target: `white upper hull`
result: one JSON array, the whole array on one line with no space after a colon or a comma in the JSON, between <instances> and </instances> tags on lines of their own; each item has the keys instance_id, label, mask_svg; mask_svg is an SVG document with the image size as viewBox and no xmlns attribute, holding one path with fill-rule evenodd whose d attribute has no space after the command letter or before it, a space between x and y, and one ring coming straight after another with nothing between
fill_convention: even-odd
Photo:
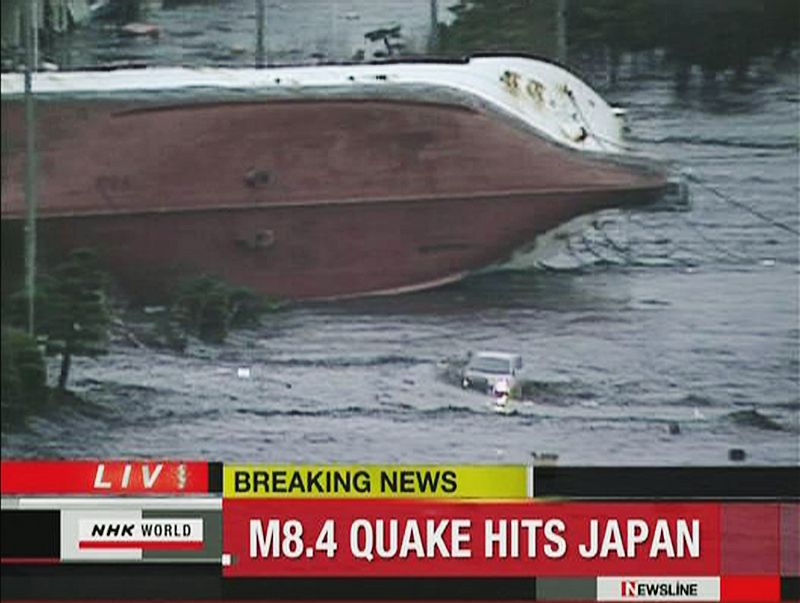
<instances>
[{"instance_id":1,"label":"white upper hull","mask_svg":"<svg viewBox=\"0 0 800 603\"><path fill-rule=\"evenodd\" d=\"M580 150L609 153L624 153L626 149L622 137L621 117L591 88L566 70L549 62L518 56L473 57L465 62L435 62L275 67L261 69L209 68L154 68L88 72L51 72L34 74L32 88L35 94L89 94L101 96L105 93L185 91L195 88L204 90L270 92L284 91L301 95L314 93L315 89L352 87L354 91L369 86L433 86L450 89L522 121L555 142ZM24 93L23 74L2 74L2 96L6 98Z\"/></svg>"}]
</instances>

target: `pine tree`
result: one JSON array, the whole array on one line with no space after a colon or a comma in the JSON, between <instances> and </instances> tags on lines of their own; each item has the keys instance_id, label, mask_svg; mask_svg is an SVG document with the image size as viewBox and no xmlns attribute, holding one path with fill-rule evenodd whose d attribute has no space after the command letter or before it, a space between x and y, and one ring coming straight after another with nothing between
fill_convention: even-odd
<instances>
[{"instance_id":1,"label":"pine tree","mask_svg":"<svg viewBox=\"0 0 800 603\"><path fill-rule=\"evenodd\" d=\"M34 338L21 330L3 325L2 330L2 387L0 391L0 405L4 410L15 411L28 406L42 403L47 398L46 377L45 363Z\"/></svg>"},{"instance_id":2,"label":"pine tree","mask_svg":"<svg viewBox=\"0 0 800 603\"><path fill-rule=\"evenodd\" d=\"M246 287L235 287L218 278L206 274L182 282L177 290L171 313L172 317L186 332L196 336L203 341L211 343L223 343L230 329L245 328L254 328L258 326L260 316L266 311L276 309L277 303L267 299Z\"/></svg>"},{"instance_id":3,"label":"pine tree","mask_svg":"<svg viewBox=\"0 0 800 603\"><path fill-rule=\"evenodd\" d=\"M106 294L107 278L99 268L95 254L90 250L83 249L74 251L48 275L42 278L38 286L36 313L36 329L37 335L46 337L46 353L62 356L57 388L62 391L66 389L73 356L94 356L104 353L107 342L110 317Z\"/></svg>"}]
</instances>

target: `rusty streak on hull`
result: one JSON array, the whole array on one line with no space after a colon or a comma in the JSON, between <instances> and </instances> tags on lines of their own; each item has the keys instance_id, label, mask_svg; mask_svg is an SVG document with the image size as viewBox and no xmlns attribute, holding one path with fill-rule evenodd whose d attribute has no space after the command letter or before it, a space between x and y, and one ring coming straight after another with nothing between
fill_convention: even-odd
<instances>
[{"instance_id":1,"label":"rusty streak on hull","mask_svg":"<svg viewBox=\"0 0 800 603\"><path fill-rule=\"evenodd\" d=\"M206 272L281 298L327 298L417 289L445 282L502 260L540 234L579 215L606 208L641 204L659 194L665 183L664 174L571 150L515 127L489 113L450 104L369 98L156 104L98 100L39 102L40 230L50 249L92 246L123 285L132 292L162 291L179 278ZM23 219L24 132L20 101L2 102L3 141L2 218L6 227Z\"/></svg>"}]
</instances>

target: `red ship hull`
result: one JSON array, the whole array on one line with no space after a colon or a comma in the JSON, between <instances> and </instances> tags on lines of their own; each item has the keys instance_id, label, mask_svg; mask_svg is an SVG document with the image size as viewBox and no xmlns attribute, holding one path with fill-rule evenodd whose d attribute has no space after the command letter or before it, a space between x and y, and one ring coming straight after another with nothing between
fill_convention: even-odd
<instances>
[{"instance_id":1,"label":"red ship hull","mask_svg":"<svg viewBox=\"0 0 800 603\"><path fill-rule=\"evenodd\" d=\"M39 233L45 247L60 254L71 248L92 247L114 275L131 293L161 292L187 275L212 274L273 296L291 298L327 298L421 289L454 280L468 273L503 260L541 234L577 216L607 208L646 203L662 192L666 182L663 174L570 150L512 125L494 115L454 105L368 98L159 104L101 101L44 102L38 104ZM24 131L21 101L3 102L3 152L2 215L5 228L18 228L24 216Z\"/></svg>"}]
</instances>

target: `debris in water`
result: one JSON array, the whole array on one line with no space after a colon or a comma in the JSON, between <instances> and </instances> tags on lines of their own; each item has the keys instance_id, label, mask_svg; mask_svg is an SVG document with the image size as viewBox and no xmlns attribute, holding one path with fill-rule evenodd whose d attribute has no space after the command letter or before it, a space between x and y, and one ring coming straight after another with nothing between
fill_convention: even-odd
<instances>
[{"instance_id":1,"label":"debris in water","mask_svg":"<svg viewBox=\"0 0 800 603\"><path fill-rule=\"evenodd\" d=\"M752 427L773 431L782 431L783 427L778 423L772 419L766 416L761 414L755 409L750 410L736 411L729 414L727 417L737 424Z\"/></svg>"},{"instance_id":2,"label":"debris in water","mask_svg":"<svg viewBox=\"0 0 800 603\"><path fill-rule=\"evenodd\" d=\"M145 23L129 23L121 27L121 32L129 35L138 36L143 36L158 37L160 34L160 28L158 25Z\"/></svg>"},{"instance_id":3,"label":"debris in water","mask_svg":"<svg viewBox=\"0 0 800 603\"><path fill-rule=\"evenodd\" d=\"M728 456L729 460L734 461L744 461L746 457L746 453L743 449L737 448L733 448L728 450Z\"/></svg>"},{"instance_id":4,"label":"debris in water","mask_svg":"<svg viewBox=\"0 0 800 603\"><path fill-rule=\"evenodd\" d=\"M680 425L676 422L671 422L668 427L669 434L672 435L678 435L682 432L681 431Z\"/></svg>"},{"instance_id":5,"label":"debris in water","mask_svg":"<svg viewBox=\"0 0 800 603\"><path fill-rule=\"evenodd\" d=\"M553 465L557 463L558 458L558 454L545 452L539 453L535 452L531 452L532 457L535 465Z\"/></svg>"},{"instance_id":6,"label":"debris in water","mask_svg":"<svg viewBox=\"0 0 800 603\"><path fill-rule=\"evenodd\" d=\"M244 367L242 367L237 369L237 377L241 378L248 379L251 377L251 372L250 368Z\"/></svg>"}]
</instances>

